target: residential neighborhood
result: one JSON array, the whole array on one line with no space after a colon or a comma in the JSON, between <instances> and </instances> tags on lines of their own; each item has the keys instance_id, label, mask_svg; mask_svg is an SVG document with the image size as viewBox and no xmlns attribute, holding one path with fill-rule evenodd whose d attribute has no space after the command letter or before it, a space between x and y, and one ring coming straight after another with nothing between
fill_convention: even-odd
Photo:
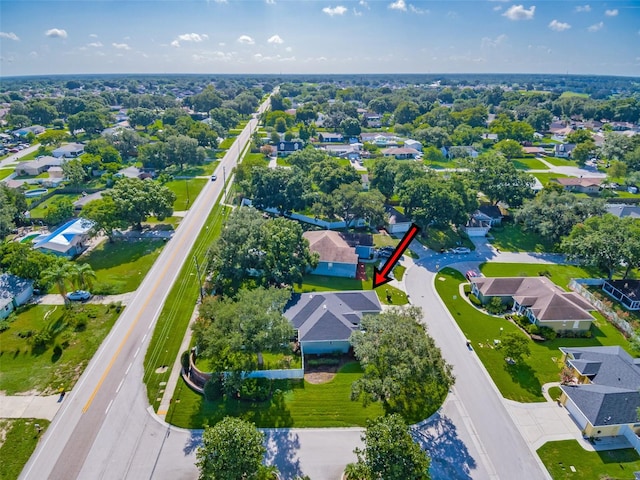
<instances>
[{"instance_id":1,"label":"residential neighborhood","mask_svg":"<svg viewBox=\"0 0 640 480\"><path fill-rule=\"evenodd\" d=\"M95 475L133 478L126 465L150 466L131 443L139 436L146 450L162 429L171 432L151 478L197 477L210 434L232 422L260 447L259 466L279 472L277 478L373 478L356 473L365 460L357 452L376 428L396 428L416 463L427 462L430 478L506 478L523 469L533 478L574 478L558 475L558 455L575 478L612 475L609 464L640 473L640 395L639 329L640 227L638 212L640 118L621 107L637 101L628 82L620 80L617 97L579 96L550 75L529 90L527 76L511 81L486 77L471 85L454 76L437 82L429 78L358 78L172 77L165 84L152 75L134 86L127 81L83 80L80 88L67 78L54 80L50 90L14 79L2 83L3 154L0 158L0 200L5 207L0 225L0 339L3 345L0 416L40 425L14 474L27 478L91 478ZM129 432L120 444L109 444L110 427ZM591 80L578 79L571 89L589 89ZM390 280L379 287L374 279L383 270ZM418 232L409 244L401 241L409 231ZM114 466L109 455L128 460Z\"/></svg>"}]
</instances>

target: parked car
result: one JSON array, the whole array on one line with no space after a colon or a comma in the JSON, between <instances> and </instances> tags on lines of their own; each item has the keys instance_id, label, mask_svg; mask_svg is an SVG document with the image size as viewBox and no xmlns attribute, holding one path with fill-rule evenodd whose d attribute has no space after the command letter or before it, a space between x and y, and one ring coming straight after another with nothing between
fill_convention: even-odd
<instances>
[{"instance_id":1,"label":"parked car","mask_svg":"<svg viewBox=\"0 0 640 480\"><path fill-rule=\"evenodd\" d=\"M215 181L217 178L217 177L215 174L211 176L211 181Z\"/></svg>"},{"instance_id":2,"label":"parked car","mask_svg":"<svg viewBox=\"0 0 640 480\"><path fill-rule=\"evenodd\" d=\"M87 291L81 290L77 290L67 294L67 298L71 301L85 301L91 298L91 293Z\"/></svg>"},{"instance_id":3,"label":"parked car","mask_svg":"<svg viewBox=\"0 0 640 480\"><path fill-rule=\"evenodd\" d=\"M470 270L466 272L465 277L469 280L471 280L471 278L478 277L482 276L475 270Z\"/></svg>"},{"instance_id":4,"label":"parked car","mask_svg":"<svg viewBox=\"0 0 640 480\"><path fill-rule=\"evenodd\" d=\"M471 250L469 248L465 247L458 247L450 249L450 253L457 254L467 254L471 253Z\"/></svg>"}]
</instances>

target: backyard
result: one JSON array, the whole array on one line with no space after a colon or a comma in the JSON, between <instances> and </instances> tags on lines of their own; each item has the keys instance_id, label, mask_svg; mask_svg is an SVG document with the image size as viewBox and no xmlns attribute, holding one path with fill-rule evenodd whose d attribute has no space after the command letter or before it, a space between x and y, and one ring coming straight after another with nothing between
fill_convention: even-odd
<instances>
[{"instance_id":1,"label":"backyard","mask_svg":"<svg viewBox=\"0 0 640 480\"><path fill-rule=\"evenodd\" d=\"M69 308L49 305L32 305L20 309L20 313L10 316L7 322L9 327L0 333L0 357L2 361L2 375L0 375L0 391L7 395L28 392L35 394L54 394L62 387L66 390L71 389L104 338L108 333L119 315L120 308L112 305L74 305Z\"/></svg>"},{"instance_id":2,"label":"backyard","mask_svg":"<svg viewBox=\"0 0 640 480\"><path fill-rule=\"evenodd\" d=\"M227 415L237 416L253 422L260 428L281 427L319 428L364 426L367 419L374 418L384 414L380 403L373 403L365 408L362 403L350 400L351 384L360 377L362 372L359 363L353 361L343 366L332 380L326 383L314 384L302 380L294 381L281 380L275 381L273 397L264 402L247 402L236 400L205 401L204 397L190 390L181 379L178 383L171 406L166 417L168 423L185 428L202 428L205 423L212 425Z\"/></svg>"},{"instance_id":3,"label":"backyard","mask_svg":"<svg viewBox=\"0 0 640 480\"><path fill-rule=\"evenodd\" d=\"M110 295L131 292L136 290L157 258L160 254L165 243L156 239L145 239L133 242L121 241L111 242L105 241L86 255L79 258L77 263L88 263L97 274L92 289L93 294Z\"/></svg>"},{"instance_id":4,"label":"backyard","mask_svg":"<svg viewBox=\"0 0 640 480\"><path fill-rule=\"evenodd\" d=\"M630 448L626 449L594 452L584 450L574 439L546 443L536 451L554 480L590 480L597 479L620 480L633 480L635 471L640 471L640 457L636 451ZM577 471L571 472L571 465Z\"/></svg>"},{"instance_id":5,"label":"backyard","mask_svg":"<svg viewBox=\"0 0 640 480\"><path fill-rule=\"evenodd\" d=\"M465 335L471 342L474 350L491 376L503 396L509 399L522 402L531 402L544 401L541 389L544 383L559 381L560 363L561 353L559 347L581 347L607 345L620 345L631 352L629 342L608 322L598 312L593 312L595 319L591 330L592 338L559 338L542 342L529 342L531 353L520 365L507 365L502 352L494 347L496 340L509 333L516 332L523 334L515 324L501 317L490 316L477 309L461 296L459 285L466 281L461 273L450 268L445 268L437 274L435 285L439 294ZM571 277L588 275L574 275L577 267L553 265L515 265L510 272L535 274L529 267L548 269L551 273L551 279L559 285L565 285ZM490 269L494 264L489 263L482 266L481 271L486 275L507 275L508 268ZM567 268L567 272L562 272L561 268Z\"/></svg>"},{"instance_id":6,"label":"backyard","mask_svg":"<svg viewBox=\"0 0 640 480\"><path fill-rule=\"evenodd\" d=\"M80 197L80 193L56 193L41 203L37 206L30 210L30 214L31 218L38 219L43 219L46 217L48 209L52 206L57 204L66 199L72 202L76 201Z\"/></svg>"}]
</instances>

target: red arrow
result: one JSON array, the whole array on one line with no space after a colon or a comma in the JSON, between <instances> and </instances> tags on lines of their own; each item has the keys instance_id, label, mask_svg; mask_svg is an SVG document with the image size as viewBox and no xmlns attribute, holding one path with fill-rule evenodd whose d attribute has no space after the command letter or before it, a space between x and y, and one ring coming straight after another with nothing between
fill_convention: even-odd
<instances>
[{"instance_id":1,"label":"red arrow","mask_svg":"<svg viewBox=\"0 0 640 480\"><path fill-rule=\"evenodd\" d=\"M392 279L388 276L391 271L420 229L417 225L413 224L404 236L387 261L381 271L376 266L374 268L373 289L390 281Z\"/></svg>"}]
</instances>

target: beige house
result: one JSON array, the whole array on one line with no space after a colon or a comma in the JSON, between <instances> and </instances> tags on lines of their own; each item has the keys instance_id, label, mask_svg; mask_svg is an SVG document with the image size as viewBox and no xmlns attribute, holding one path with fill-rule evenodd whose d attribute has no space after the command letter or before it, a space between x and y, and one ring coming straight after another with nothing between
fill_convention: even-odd
<instances>
[{"instance_id":1,"label":"beige house","mask_svg":"<svg viewBox=\"0 0 640 480\"><path fill-rule=\"evenodd\" d=\"M490 302L492 298L497 297L501 298L503 302L509 304L513 303L512 311L517 314L524 315L533 323L542 327L549 327L556 331L568 331L581 332L588 331L594 318L589 312L595 308L579 295L573 292L566 292L545 277L497 277L493 278L475 277L471 279L472 292L484 304Z\"/></svg>"},{"instance_id":2,"label":"beige house","mask_svg":"<svg viewBox=\"0 0 640 480\"><path fill-rule=\"evenodd\" d=\"M550 180L559 183L563 187L565 191L570 191L584 193L599 193L603 179L601 178L569 177L567 178L558 178Z\"/></svg>"}]
</instances>

